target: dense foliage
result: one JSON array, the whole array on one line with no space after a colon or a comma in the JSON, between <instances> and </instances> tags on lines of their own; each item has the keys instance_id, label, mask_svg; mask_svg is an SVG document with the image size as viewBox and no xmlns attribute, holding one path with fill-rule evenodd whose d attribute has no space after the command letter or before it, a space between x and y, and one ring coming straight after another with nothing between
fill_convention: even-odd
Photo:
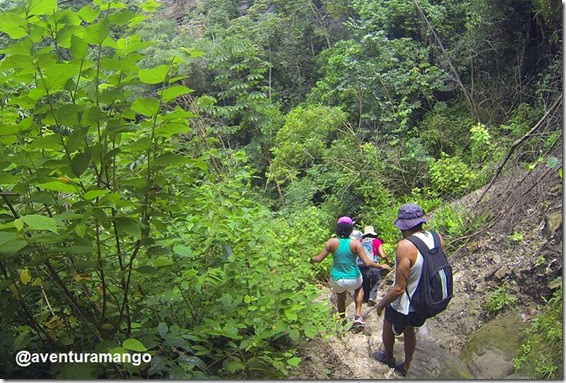
<instances>
[{"instance_id":1,"label":"dense foliage","mask_svg":"<svg viewBox=\"0 0 566 383\"><path fill-rule=\"evenodd\" d=\"M527 339L522 345L520 355L514 359L514 368L517 370L525 371L529 378L536 379L556 379L563 376L563 328L562 324L563 302L563 295L562 284L542 306L541 305L539 314L533 319L527 331Z\"/></svg>"},{"instance_id":2,"label":"dense foliage","mask_svg":"<svg viewBox=\"0 0 566 383\"><path fill-rule=\"evenodd\" d=\"M329 261L312 267L307 261L331 234L336 217L347 214L356 218L359 225L373 224L385 242L385 251L391 258L399 232L391 225L400 204L415 201L427 212L438 207L432 226L443 233L449 247L484 219L442 204L487 182L508 146L529 131L561 93L562 52L560 7L554 0L452 1L205 0L197 2L88 0L58 3L54 0L0 1L0 90L0 182L2 202L0 213L0 377L274 378L291 376L300 362L295 349L305 340L335 329L327 305L314 302L328 273ZM151 352L151 365L89 365L80 369L59 365L18 368L12 354L21 351ZM526 141L528 150L517 151L514 159L528 166L544 160L561 138L559 126L548 126Z\"/></svg>"}]
</instances>

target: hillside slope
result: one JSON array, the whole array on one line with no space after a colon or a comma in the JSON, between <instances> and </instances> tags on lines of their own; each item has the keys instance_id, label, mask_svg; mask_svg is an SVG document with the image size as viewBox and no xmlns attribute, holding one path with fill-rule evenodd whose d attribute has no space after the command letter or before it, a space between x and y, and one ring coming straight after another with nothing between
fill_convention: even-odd
<instances>
[{"instance_id":1,"label":"hillside slope","mask_svg":"<svg viewBox=\"0 0 566 383\"><path fill-rule=\"evenodd\" d=\"M491 216L490 223L478 232L469 236L466 241L450 258L454 271L454 298L445 312L429 320L417 333L420 344L436 345L455 358L443 357L444 363L452 363L448 370L457 369L459 355L469 335L475 332L488 318L481 306L487 295L497 287L504 284L509 293L517 298L517 307L524 322L528 322L535 313L537 303L552 293L548 283L562 274L562 180L555 168L549 168L543 162L530 172L517 167L498 180L478 204L482 189L454 202L480 214L488 212ZM381 379L391 377L391 369L372 359L371 352L381 349L381 336L382 320L373 313L367 317L367 327L363 334L346 333L341 336L332 336L327 340L316 339L308 342L303 350L303 362L300 377L304 379L322 378L341 379ZM391 273L382 283L378 296L383 296L393 281ZM395 354L399 360L403 356L402 340L395 344ZM348 306L348 316L353 315L353 303ZM554 155L561 159L561 154L558 150ZM429 344L425 340L434 341Z\"/></svg>"}]
</instances>

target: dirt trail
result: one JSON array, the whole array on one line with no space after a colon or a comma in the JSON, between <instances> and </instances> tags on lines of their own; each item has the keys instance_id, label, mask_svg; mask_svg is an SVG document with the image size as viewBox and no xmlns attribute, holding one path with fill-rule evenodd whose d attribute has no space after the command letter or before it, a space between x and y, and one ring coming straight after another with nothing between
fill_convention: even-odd
<instances>
[{"instance_id":1,"label":"dirt trail","mask_svg":"<svg viewBox=\"0 0 566 383\"><path fill-rule=\"evenodd\" d=\"M371 357L372 353L381 349L381 335L383 315L378 318L374 309L366 318L366 326L363 332L355 334L351 331L331 336L327 340L315 339L310 341L307 346L308 354L303 358L301 379L381 379L390 378L392 374L392 369L379 362ZM354 316L354 305L352 301L346 309L348 319ZM395 346L395 353L402 356L402 336ZM369 309L364 305L364 312Z\"/></svg>"}]
</instances>

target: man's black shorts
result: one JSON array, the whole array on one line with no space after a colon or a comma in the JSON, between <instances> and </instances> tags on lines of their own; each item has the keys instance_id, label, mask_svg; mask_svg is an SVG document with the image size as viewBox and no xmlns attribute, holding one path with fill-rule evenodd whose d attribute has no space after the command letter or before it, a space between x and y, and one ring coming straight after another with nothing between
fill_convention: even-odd
<instances>
[{"instance_id":1,"label":"man's black shorts","mask_svg":"<svg viewBox=\"0 0 566 383\"><path fill-rule=\"evenodd\" d=\"M415 327L419 327L423 325L426 319L421 318L416 312L410 312L409 315L405 315L398 312L389 305L387 305L385 309L385 318L388 322L392 324L394 335L400 335L404 330L407 325Z\"/></svg>"}]
</instances>

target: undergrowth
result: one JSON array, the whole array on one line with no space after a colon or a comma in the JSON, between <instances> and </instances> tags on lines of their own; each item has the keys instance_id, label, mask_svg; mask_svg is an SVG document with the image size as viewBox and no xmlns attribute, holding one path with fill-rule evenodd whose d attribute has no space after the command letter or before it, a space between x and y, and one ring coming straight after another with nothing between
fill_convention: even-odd
<instances>
[{"instance_id":1,"label":"undergrowth","mask_svg":"<svg viewBox=\"0 0 566 383\"><path fill-rule=\"evenodd\" d=\"M515 371L522 370L532 379L561 379L563 375L563 350L562 319L563 305L562 298L563 296L562 285L554 293L549 300L543 299L543 304L538 315L532 320L530 326L527 330L528 336L527 340L522 345L520 355L514 359L514 367Z\"/></svg>"}]
</instances>

